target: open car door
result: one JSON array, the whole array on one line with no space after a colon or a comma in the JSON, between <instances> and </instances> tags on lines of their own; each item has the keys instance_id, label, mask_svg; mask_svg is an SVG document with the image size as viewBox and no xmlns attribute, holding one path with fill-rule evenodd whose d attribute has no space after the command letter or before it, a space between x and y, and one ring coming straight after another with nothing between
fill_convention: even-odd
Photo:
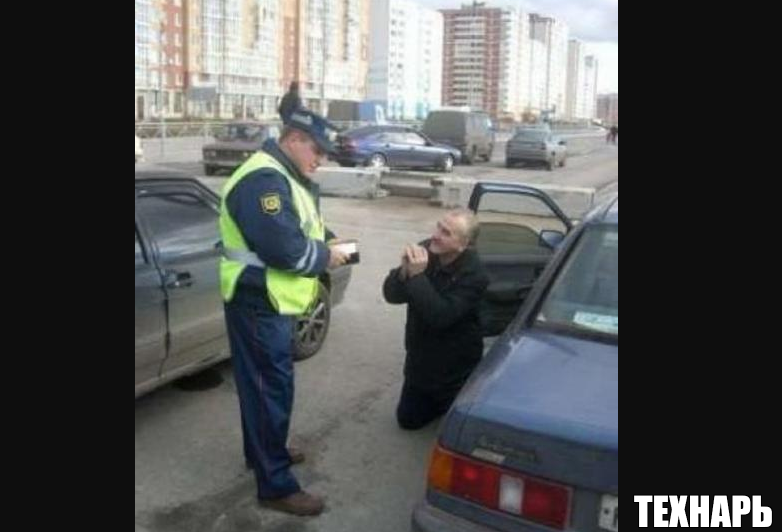
<instances>
[{"instance_id":1,"label":"open car door","mask_svg":"<svg viewBox=\"0 0 782 532\"><path fill-rule=\"evenodd\" d=\"M501 334L515 316L531 289L535 281L547 264L556 246L572 228L572 223L548 195L535 188L514 183L478 182L473 190L468 207L477 214L480 228L475 245L490 282L481 304L480 315L484 337Z\"/></svg>"}]
</instances>

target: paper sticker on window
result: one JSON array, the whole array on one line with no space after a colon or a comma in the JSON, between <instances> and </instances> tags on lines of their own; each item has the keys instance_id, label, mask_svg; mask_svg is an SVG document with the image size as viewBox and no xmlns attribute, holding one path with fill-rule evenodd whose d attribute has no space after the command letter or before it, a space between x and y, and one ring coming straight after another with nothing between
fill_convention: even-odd
<instances>
[{"instance_id":1,"label":"paper sticker on window","mask_svg":"<svg viewBox=\"0 0 782 532\"><path fill-rule=\"evenodd\" d=\"M574 323L596 330L609 333L618 333L618 316L606 315L578 311L573 318Z\"/></svg>"}]
</instances>

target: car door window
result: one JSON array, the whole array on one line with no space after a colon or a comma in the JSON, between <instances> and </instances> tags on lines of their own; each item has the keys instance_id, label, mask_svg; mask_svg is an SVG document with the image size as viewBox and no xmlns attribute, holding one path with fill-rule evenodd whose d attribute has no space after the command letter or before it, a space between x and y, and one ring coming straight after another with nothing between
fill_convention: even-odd
<instances>
[{"instance_id":1,"label":"car door window","mask_svg":"<svg viewBox=\"0 0 782 532\"><path fill-rule=\"evenodd\" d=\"M537 315L536 322L543 324L553 324L571 329L597 331L618 336L618 227L600 226L593 226L586 229L558 274Z\"/></svg>"},{"instance_id":2,"label":"car door window","mask_svg":"<svg viewBox=\"0 0 782 532\"><path fill-rule=\"evenodd\" d=\"M386 142L393 144L405 144L406 142L403 134L396 132L386 132Z\"/></svg>"},{"instance_id":3,"label":"car door window","mask_svg":"<svg viewBox=\"0 0 782 532\"><path fill-rule=\"evenodd\" d=\"M419 146L425 146L426 144L425 140L421 136L416 133L412 132L408 132L404 134L405 143L410 145Z\"/></svg>"},{"instance_id":4,"label":"car door window","mask_svg":"<svg viewBox=\"0 0 782 532\"><path fill-rule=\"evenodd\" d=\"M217 222L218 211L198 193L184 192L176 192L151 194L138 198L138 208L155 240L160 254L161 263L174 261L183 256L206 251L213 251L220 238Z\"/></svg>"},{"instance_id":5,"label":"car door window","mask_svg":"<svg viewBox=\"0 0 782 532\"><path fill-rule=\"evenodd\" d=\"M539 237L542 230L553 230L566 233L567 229L564 224L545 203L535 197L493 192L487 192L481 198L477 213L480 229L476 245L479 255L490 255L550 254L550 250L540 242Z\"/></svg>"}]
</instances>

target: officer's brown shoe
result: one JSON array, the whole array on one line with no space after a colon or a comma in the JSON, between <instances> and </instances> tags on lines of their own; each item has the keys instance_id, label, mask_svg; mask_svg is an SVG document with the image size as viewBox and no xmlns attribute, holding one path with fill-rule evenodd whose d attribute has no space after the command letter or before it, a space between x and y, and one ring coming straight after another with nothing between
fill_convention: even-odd
<instances>
[{"instance_id":1,"label":"officer's brown shoe","mask_svg":"<svg viewBox=\"0 0 782 532\"><path fill-rule=\"evenodd\" d=\"M305 455L303 451L296 447L292 446L287 448L288 453L290 456L292 464L297 464L301 463L305 461ZM245 459L245 465L247 469L253 469L253 467L249 460Z\"/></svg>"},{"instance_id":2,"label":"officer's brown shoe","mask_svg":"<svg viewBox=\"0 0 782 532\"><path fill-rule=\"evenodd\" d=\"M288 446L287 450L290 456L292 464L297 464L301 463L305 461L305 456L304 452L297 447L293 446Z\"/></svg>"},{"instance_id":3,"label":"officer's brown shoe","mask_svg":"<svg viewBox=\"0 0 782 532\"><path fill-rule=\"evenodd\" d=\"M300 516L313 516L318 515L323 511L325 506L323 498L308 493L303 490L285 497L276 499L263 499L259 501L261 506Z\"/></svg>"}]
</instances>

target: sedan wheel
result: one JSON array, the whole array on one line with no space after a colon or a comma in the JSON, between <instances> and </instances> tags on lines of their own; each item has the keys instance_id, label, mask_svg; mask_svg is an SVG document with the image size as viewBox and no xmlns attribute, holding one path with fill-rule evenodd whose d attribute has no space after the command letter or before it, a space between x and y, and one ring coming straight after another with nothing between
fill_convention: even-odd
<instances>
[{"instance_id":1,"label":"sedan wheel","mask_svg":"<svg viewBox=\"0 0 782 532\"><path fill-rule=\"evenodd\" d=\"M319 351L327 335L330 322L330 301L328 289L321 283L319 283L319 288L316 302L311 312L307 315L299 317L296 324L296 328L294 339L293 359L296 361L304 360L313 356Z\"/></svg>"},{"instance_id":2,"label":"sedan wheel","mask_svg":"<svg viewBox=\"0 0 782 532\"><path fill-rule=\"evenodd\" d=\"M448 173L453 171L454 161L453 157L450 155L446 155L442 160L440 165L440 169L444 172Z\"/></svg>"},{"instance_id":3,"label":"sedan wheel","mask_svg":"<svg viewBox=\"0 0 782 532\"><path fill-rule=\"evenodd\" d=\"M367 166L373 168L380 168L388 165L385 156L379 153L376 153L371 156L367 162Z\"/></svg>"}]
</instances>

